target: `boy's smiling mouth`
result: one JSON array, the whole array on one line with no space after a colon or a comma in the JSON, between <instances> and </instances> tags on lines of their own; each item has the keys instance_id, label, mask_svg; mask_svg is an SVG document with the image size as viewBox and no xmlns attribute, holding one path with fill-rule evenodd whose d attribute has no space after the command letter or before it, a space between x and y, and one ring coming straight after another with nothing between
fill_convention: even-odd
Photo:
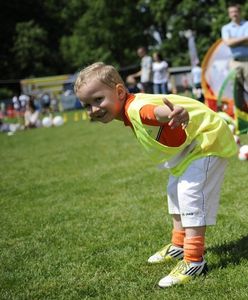
<instances>
[{"instance_id":1,"label":"boy's smiling mouth","mask_svg":"<svg viewBox=\"0 0 248 300\"><path fill-rule=\"evenodd\" d=\"M100 110L97 115L93 116L93 119L100 121L106 116L107 112L106 110Z\"/></svg>"}]
</instances>

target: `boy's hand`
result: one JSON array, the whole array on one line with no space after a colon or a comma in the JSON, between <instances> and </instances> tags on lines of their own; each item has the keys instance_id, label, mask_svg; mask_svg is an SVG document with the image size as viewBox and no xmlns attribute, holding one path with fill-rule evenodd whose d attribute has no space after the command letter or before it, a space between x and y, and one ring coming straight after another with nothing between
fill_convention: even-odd
<instances>
[{"instance_id":1,"label":"boy's hand","mask_svg":"<svg viewBox=\"0 0 248 300\"><path fill-rule=\"evenodd\" d=\"M177 105L174 106L168 99L164 98L163 100L164 104L168 106L171 111L171 112L168 117L170 120L168 124L172 129L179 127L181 125L184 130L187 126L189 121L189 115L187 111L182 107Z\"/></svg>"}]
</instances>

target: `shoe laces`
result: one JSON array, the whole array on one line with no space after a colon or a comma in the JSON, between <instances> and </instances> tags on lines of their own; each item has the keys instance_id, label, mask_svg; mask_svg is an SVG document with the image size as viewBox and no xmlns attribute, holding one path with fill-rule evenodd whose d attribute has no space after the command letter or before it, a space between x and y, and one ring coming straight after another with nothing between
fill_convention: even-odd
<instances>
[{"instance_id":1,"label":"shoe laces","mask_svg":"<svg viewBox=\"0 0 248 300\"><path fill-rule=\"evenodd\" d=\"M172 244L169 244L167 245L158 251L160 255L165 256L168 252Z\"/></svg>"},{"instance_id":2,"label":"shoe laces","mask_svg":"<svg viewBox=\"0 0 248 300\"><path fill-rule=\"evenodd\" d=\"M189 265L190 264L183 260L179 262L178 263L175 267L170 273L170 275L172 275L176 276L180 274L184 274L188 269Z\"/></svg>"}]
</instances>

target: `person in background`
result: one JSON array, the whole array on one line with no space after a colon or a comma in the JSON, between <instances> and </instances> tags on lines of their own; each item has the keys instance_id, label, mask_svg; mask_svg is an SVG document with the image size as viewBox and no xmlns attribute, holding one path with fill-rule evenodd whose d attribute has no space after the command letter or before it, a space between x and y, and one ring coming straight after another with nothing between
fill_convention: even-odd
<instances>
[{"instance_id":1,"label":"person in background","mask_svg":"<svg viewBox=\"0 0 248 300\"><path fill-rule=\"evenodd\" d=\"M191 91L190 82L189 77L187 73L183 73L181 76L181 84L183 89L183 93L184 95L189 97L192 96Z\"/></svg>"},{"instance_id":2,"label":"person in background","mask_svg":"<svg viewBox=\"0 0 248 300\"><path fill-rule=\"evenodd\" d=\"M13 107L16 112L19 112L21 108L21 104L18 96L16 95L14 95L12 99L12 101Z\"/></svg>"},{"instance_id":3,"label":"person in background","mask_svg":"<svg viewBox=\"0 0 248 300\"><path fill-rule=\"evenodd\" d=\"M156 94L167 94L168 92L168 80L169 76L168 69L168 63L164 60L163 60L162 56L159 52L155 52L153 55L153 62L152 66L153 76L153 93Z\"/></svg>"},{"instance_id":4,"label":"person in background","mask_svg":"<svg viewBox=\"0 0 248 300\"><path fill-rule=\"evenodd\" d=\"M236 77L237 81L235 94L236 94L235 100L236 106L240 109L248 112L248 106L244 99L244 90L248 88L248 21L242 19L241 14L241 6L238 4L229 4L228 9L228 14L231 22L225 25L221 29L221 35L222 39L227 46L229 46L232 54L232 59L230 62L230 68L236 70Z\"/></svg>"},{"instance_id":5,"label":"person in background","mask_svg":"<svg viewBox=\"0 0 248 300\"><path fill-rule=\"evenodd\" d=\"M51 105L50 105L52 113L53 112L58 112L59 110L59 101L57 97L57 95L53 95L51 99Z\"/></svg>"},{"instance_id":6,"label":"person in background","mask_svg":"<svg viewBox=\"0 0 248 300\"><path fill-rule=\"evenodd\" d=\"M29 100L26 106L26 109L24 115L24 125L26 129L31 128L36 128L41 126L41 122L39 118L40 117L40 113L38 109L36 108L35 104L35 100L33 96L30 96Z\"/></svg>"},{"instance_id":7,"label":"person in background","mask_svg":"<svg viewBox=\"0 0 248 300\"><path fill-rule=\"evenodd\" d=\"M136 80L133 76L129 75L130 76L127 76L126 80L126 84L127 88L130 93L137 93L141 92L142 86L139 87Z\"/></svg>"},{"instance_id":8,"label":"person in background","mask_svg":"<svg viewBox=\"0 0 248 300\"><path fill-rule=\"evenodd\" d=\"M51 106L50 108L51 102L51 98L49 93L48 92L44 92L46 93L43 93L41 97L41 101L39 102L41 102L42 112L44 114L50 114L51 110Z\"/></svg>"},{"instance_id":9,"label":"person in background","mask_svg":"<svg viewBox=\"0 0 248 300\"><path fill-rule=\"evenodd\" d=\"M134 78L140 77L140 81L142 85L142 91L145 93L151 93L153 92L152 83L152 57L147 54L147 51L145 47L139 47L137 51L137 53L141 60L141 68L138 72L131 75L131 76L136 77Z\"/></svg>"},{"instance_id":10,"label":"person in background","mask_svg":"<svg viewBox=\"0 0 248 300\"><path fill-rule=\"evenodd\" d=\"M28 97L30 96L23 93L19 96L20 110L23 114L24 113L26 109L26 106L28 102L30 97Z\"/></svg>"},{"instance_id":11,"label":"person in background","mask_svg":"<svg viewBox=\"0 0 248 300\"><path fill-rule=\"evenodd\" d=\"M202 69L199 65L199 62L197 62L192 68L191 72L192 78L192 93L197 100L201 102L204 102L204 98L202 90L201 83Z\"/></svg>"},{"instance_id":12,"label":"person in background","mask_svg":"<svg viewBox=\"0 0 248 300\"><path fill-rule=\"evenodd\" d=\"M22 125L18 123L14 123L4 122L4 121L1 117L0 119L0 132L5 133L9 134L7 135L11 135L16 134L14 133L20 130L23 130L24 129Z\"/></svg>"}]
</instances>

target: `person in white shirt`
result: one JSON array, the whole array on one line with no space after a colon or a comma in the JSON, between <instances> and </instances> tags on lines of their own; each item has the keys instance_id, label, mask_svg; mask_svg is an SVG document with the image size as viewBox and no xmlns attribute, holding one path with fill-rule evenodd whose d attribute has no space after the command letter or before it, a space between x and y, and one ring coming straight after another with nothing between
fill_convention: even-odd
<instances>
[{"instance_id":1,"label":"person in white shirt","mask_svg":"<svg viewBox=\"0 0 248 300\"><path fill-rule=\"evenodd\" d=\"M13 103L14 110L19 112L20 111L20 107L21 105L19 99L17 95L14 95L12 99L12 103Z\"/></svg>"},{"instance_id":2,"label":"person in white shirt","mask_svg":"<svg viewBox=\"0 0 248 300\"><path fill-rule=\"evenodd\" d=\"M135 78L139 77L140 78L140 82L142 86L142 92L147 93L152 93L152 57L147 54L147 51L145 47L139 47L137 51L137 55L139 56L141 60L140 64L141 68L140 69L137 73L133 74L130 75Z\"/></svg>"},{"instance_id":3,"label":"person in white shirt","mask_svg":"<svg viewBox=\"0 0 248 300\"><path fill-rule=\"evenodd\" d=\"M248 21L242 18L241 11L241 6L238 4L230 4L228 7L228 15L231 22L222 26L221 31L221 35L222 39L226 45L230 48L232 54L232 58L230 61L230 68L236 70L235 100L235 104L237 108L243 111L248 112L248 104L245 100L244 93L247 93L248 85Z\"/></svg>"},{"instance_id":4,"label":"person in white shirt","mask_svg":"<svg viewBox=\"0 0 248 300\"><path fill-rule=\"evenodd\" d=\"M152 66L153 76L153 93L156 94L167 94L168 92L168 80L169 76L168 67L168 63L164 60L163 59L160 53L156 52L153 55L153 62Z\"/></svg>"},{"instance_id":5,"label":"person in white shirt","mask_svg":"<svg viewBox=\"0 0 248 300\"><path fill-rule=\"evenodd\" d=\"M196 63L192 68L191 72L192 80L192 92L194 96L198 101L203 102L204 102L204 98L202 89L201 85L202 69L199 65L199 63Z\"/></svg>"}]
</instances>

